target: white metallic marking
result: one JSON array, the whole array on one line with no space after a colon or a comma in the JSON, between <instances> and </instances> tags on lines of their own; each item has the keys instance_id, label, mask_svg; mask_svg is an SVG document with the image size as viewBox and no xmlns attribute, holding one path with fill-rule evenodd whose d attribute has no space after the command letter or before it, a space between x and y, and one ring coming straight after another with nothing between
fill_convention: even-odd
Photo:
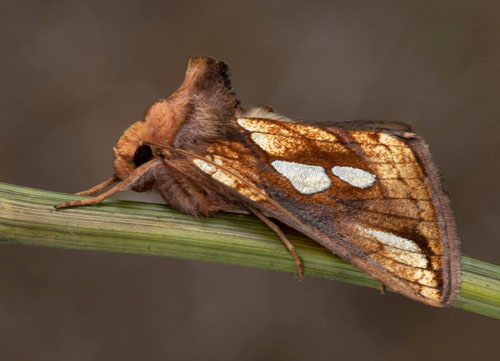
<instances>
[{"instance_id":1,"label":"white metallic marking","mask_svg":"<svg viewBox=\"0 0 500 361\"><path fill-rule=\"evenodd\" d=\"M333 174L342 180L353 186L360 188L366 188L371 186L375 183L376 179L375 175L371 173L358 168L355 168L343 166L336 166L331 169Z\"/></svg>"},{"instance_id":2,"label":"white metallic marking","mask_svg":"<svg viewBox=\"0 0 500 361\"><path fill-rule=\"evenodd\" d=\"M421 251L417 244L410 240L397 236L393 234L375 230L362 227L359 227L362 231L376 238L380 242L387 245L404 250L421 253Z\"/></svg>"},{"instance_id":3,"label":"white metallic marking","mask_svg":"<svg viewBox=\"0 0 500 361\"><path fill-rule=\"evenodd\" d=\"M210 175L214 178L223 183L234 188L235 186L235 182L234 178L228 175L227 174L216 167L202 160L198 159L193 159L193 163L197 166L204 172ZM220 164L220 159L219 162Z\"/></svg>"},{"instance_id":4,"label":"white metallic marking","mask_svg":"<svg viewBox=\"0 0 500 361\"><path fill-rule=\"evenodd\" d=\"M258 192L253 189L249 187L241 187L241 181L238 181L237 177L231 174L225 172L219 168L200 159L194 159L193 163L204 172L208 174L213 178L222 183L230 187L236 189L240 193L249 198L255 201L261 202L266 200L266 195L264 191ZM220 157L215 156L213 161L218 165L222 165L223 163Z\"/></svg>"},{"instance_id":5,"label":"white metallic marking","mask_svg":"<svg viewBox=\"0 0 500 361\"><path fill-rule=\"evenodd\" d=\"M214 166L202 160L198 159L194 159L193 162L194 164L204 172L208 174L212 174L216 170Z\"/></svg>"},{"instance_id":6,"label":"white metallic marking","mask_svg":"<svg viewBox=\"0 0 500 361\"><path fill-rule=\"evenodd\" d=\"M398 248L393 248L389 246L383 251L382 255L390 258L398 262L406 264L412 266L412 267L425 268L428 266L428 262L424 254L404 251Z\"/></svg>"},{"instance_id":7,"label":"white metallic marking","mask_svg":"<svg viewBox=\"0 0 500 361\"><path fill-rule=\"evenodd\" d=\"M217 170L213 175L212 173L212 177L221 182L233 188L237 187L236 186L236 183L234 178L219 169L217 169Z\"/></svg>"},{"instance_id":8,"label":"white metallic marking","mask_svg":"<svg viewBox=\"0 0 500 361\"><path fill-rule=\"evenodd\" d=\"M296 190L303 194L311 194L324 191L331 186L331 181L327 175L323 167L308 165L292 162L278 160L274 160L271 164L276 170L288 179Z\"/></svg>"}]
</instances>

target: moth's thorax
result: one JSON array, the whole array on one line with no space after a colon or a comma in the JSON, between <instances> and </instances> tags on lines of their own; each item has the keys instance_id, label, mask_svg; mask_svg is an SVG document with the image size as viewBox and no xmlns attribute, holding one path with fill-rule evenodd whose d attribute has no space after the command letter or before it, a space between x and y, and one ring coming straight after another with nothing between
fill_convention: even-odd
<instances>
[{"instance_id":1,"label":"moth's thorax","mask_svg":"<svg viewBox=\"0 0 500 361\"><path fill-rule=\"evenodd\" d=\"M155 144L164 145L171 145L174 137L179 129L183 119L182 109L185 108L175 103L175 107L167 100L158 100L149 107L145 114L144 122L149 131L150 141Z\"/></svg>"}]
</instances>

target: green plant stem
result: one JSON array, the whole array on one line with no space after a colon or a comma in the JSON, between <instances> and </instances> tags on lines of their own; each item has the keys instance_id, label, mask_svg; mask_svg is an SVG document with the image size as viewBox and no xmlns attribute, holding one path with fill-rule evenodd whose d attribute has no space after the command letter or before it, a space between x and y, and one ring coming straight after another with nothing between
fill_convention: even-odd
<instances>
[{"instance_id":1,"label":"green plant stem","mask_svg":"<svg viewBox=\"0 0 500 361\"><path fill-rule=\"evenodd\" d=\"M207 218L197 218L179 213L163 205L108 200L99 205L67 209L56 211L52 205L81 197L0 183L0 241L15 244L154 255L209 261L287 272L296 272L294 262L276 235L255 217L235 214L220 214ZM500 266L463 256L462 261L462 283L455 307L500 319ZM370 287L378 287L377 282L354 267L334 255L329 251L303 236L293 234L288 236L294 244L305 266L305 275L333 279Z\"/></svg>"}]
</instances>

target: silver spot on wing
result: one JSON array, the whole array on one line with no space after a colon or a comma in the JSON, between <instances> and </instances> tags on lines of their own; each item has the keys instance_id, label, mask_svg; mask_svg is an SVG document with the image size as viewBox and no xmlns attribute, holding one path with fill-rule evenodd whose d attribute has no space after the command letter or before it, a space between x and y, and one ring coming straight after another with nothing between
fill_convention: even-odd
<instances>
[{"instance_id":1,"label":"silver spot on wing","mask_svg":"<svg viewBox=\"0 0 500 361\"><path fill-rule=\"evenodd\" d=\"M333 174L345 182L349 184L358 188L366 188L371 186L375 183L376 179L375 175L371 173L358 168L355 168L343 166L336 166L331 169Z\"/></svg>"},{"instance_id":2,"label":"silver spot on wing","mask_svg":"<svg viewBox=\"0 0 500 361\"><path fill-rule=\"evenodd\" d=\"M278 160L274 160L271 164L276 170L289 180L294 188L302 194L311 194L321 192L327 189L331 186L331 181L327 175L323 167L308 165L292 162Z\"/></svg>"},{"instance_id":3,"label":"silver spot on wing","mask_svg":"<svg viewBox=\"0 0 500 361\"><path fill-rule=\"evenodd\" d=\"M359 227L363 232L372 236L376 238L380 242L387 245L404 250L414 252L420 253L422 251L419 247L414 241L397 236L393 234L380 231L372 229L365 228L363 227Z\"/></svg>"}]
</instances>

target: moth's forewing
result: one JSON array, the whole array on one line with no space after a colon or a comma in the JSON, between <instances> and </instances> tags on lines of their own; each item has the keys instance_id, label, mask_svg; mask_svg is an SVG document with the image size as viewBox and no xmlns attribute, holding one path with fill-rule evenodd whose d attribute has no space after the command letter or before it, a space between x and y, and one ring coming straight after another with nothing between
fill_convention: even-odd
<instances>
[{"instance_id":1,"label":"moth's forewing","mask_svg":"<svg viewBox=\"0 0 500 361\"><path fill-rule=\"evenodd\" d=\"M373 122L368 127L366 122L345 124L338 128L321 128L284 121L277 116L256 117L252 114L235 119L243 133L243 138L237 141L216 142L208 146L206 157L210 164L198 159L193 162L214 180L223 183L270 215L306 234L392 289L414 299L435 306L451 305L455 299L460 280L459 263L459 247L452 212L427 148L422 139L402 127Z\"/></svg>"}]
</instances>

